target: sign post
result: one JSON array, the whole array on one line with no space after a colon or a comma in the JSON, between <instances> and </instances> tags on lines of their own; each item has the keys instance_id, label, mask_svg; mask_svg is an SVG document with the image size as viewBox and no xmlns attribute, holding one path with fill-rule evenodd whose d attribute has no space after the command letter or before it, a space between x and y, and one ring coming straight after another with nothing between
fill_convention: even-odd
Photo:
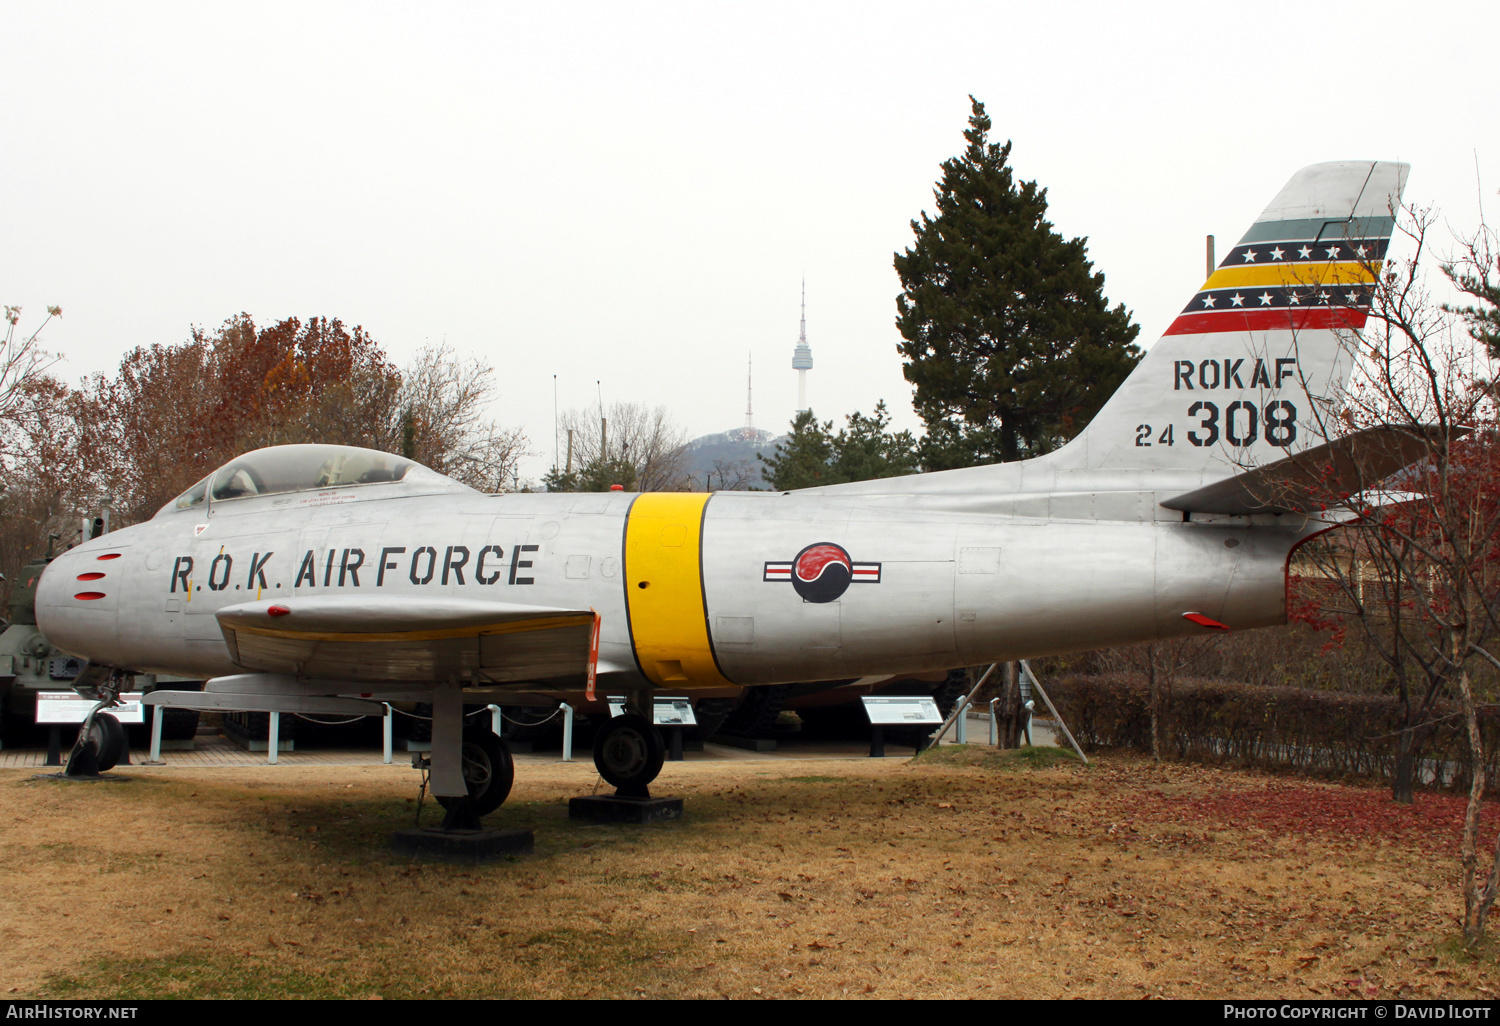
<instances>
[{"instance_id":1,"label":"sign post","mask_svg":"<svg viewBox=\"0 0 1500 1026\"><path fill-rule=\"evenodd\" d=\"M83 724L98 702L71 691L38 692L35 723L50 726L46 766L61 766L61 724ZM144 723L144 711L139 695L128 698L122 697L117 705L106 710L123 725L136 725ZM124 761L128 763L129 756L127 744Z\"/></svg>"},{"instance_id":2,"label":"sign post","mask_svg":"<svg viewBox=\"0 0 1500 1026\"><path fill-rule=\"evenodd\" d=\"M870 758L884 758L884 738L883 729L886 725L908 727L938 727L945 723L934 699L930 696L864 696L861 700L872 729ZM916 747L921 750L922 744Z\"/></svg>"}]
</instances>

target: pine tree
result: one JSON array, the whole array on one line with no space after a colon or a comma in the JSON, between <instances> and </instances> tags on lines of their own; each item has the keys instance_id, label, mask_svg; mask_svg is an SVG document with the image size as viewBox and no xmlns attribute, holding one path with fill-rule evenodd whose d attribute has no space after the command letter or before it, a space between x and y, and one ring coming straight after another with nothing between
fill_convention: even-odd
<instances>
[{"instance_id":1,"label":"pine tree","mask_svg":"<svg viewBox=\"0 0 1500 1026\"><path fill-rule=\"evenodd\" d=\"M1046 219L1046 191L1033 182L1016 183L1007 161L1012 147L988 142L991 121L974 97L964 153L943 163L943 176L935 191L937 216L911 222L916 244L894 259L904 292L897 299L905 378L914 386L914 404L929 432L921 447L925 470L1019 459L1049 451L1079 433L1141 357L1133 342L1139 330L1122 304L1110 309L1103 295L1103 273L1095 273L1086 255L1086 238L1063 239Z\"/></svg>"},{"instance_id":2,"label":"pine tree","mask_svg":"<svg viewBox=\"0 0 1500 1026\"><path fill-rule=\"evenodd\" d=\"M1445 303L1442 310L1460 315L1474 340L1484 346L1492 360L1500 360L1500 239L1495 231L1483 225L1472 237L1461 239L1457 258L1443 265L1442 270L1451 282L1462 292L1479 302L1459 308Z\"/></svg>"},{"instance_id":3,"label":"pine tree","mask_svg":"<svg viewBox=\"0 0 1500 1026\"><path fill-rule=\"evenodd\" d=\"M548 492L607 492L616 485L627 491L635 491L638 486L636 466L626 458L618 457L605 460L593 459L579 469L567 473L554 467L543 476L542 483Z\"/></svg>"},{"instance_id":4,"label":"pine tree","mask_svg":"<svg viewBox=\"0 0 1500 1026\"><path fill-rule=\"evenodd\" d=\"M883 400L869 417L857 412L845 417L847 426L834 433L832 421L818 422L810 410L799 412L794 419L789 436L778 444L774 455L758 454L766 467L765 478L776 491L883 478L915 473L918 469L916 441L909 431L893 432L887 430L890 418Z\"/></svg>"}]
</instances>

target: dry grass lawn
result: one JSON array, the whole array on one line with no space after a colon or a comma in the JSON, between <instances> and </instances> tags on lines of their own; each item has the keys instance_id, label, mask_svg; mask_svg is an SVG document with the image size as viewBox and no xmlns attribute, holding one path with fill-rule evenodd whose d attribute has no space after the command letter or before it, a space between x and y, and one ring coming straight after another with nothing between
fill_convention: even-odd
<instances>
[{"instance_id":1,"label":"dry grass lawn","mask_svg":"<svg viewBox=\"0 0 1500 1026\"><path fill-rule=\"evenodd\" d=\"M1456 803L1424 795L1413 809L1393 806L1377 791L1109 757L1086 769L1049 750L994 755L951 748L919 760L701 762L669 765L657 791L687 798L685 822L643 828L569 823L565 800L596 786L591 765L521 764L513 798L494 820L536 830L536 855L478 867L410 862L386 851L389 833L410 823L417 776L403 767L124 770L127 782L92 784L36 780L25 770L0 773L0 988L9 997L845 997L1493 997L1494 949L1473 956L1456 946Z\"/></svg>"}]
</instances>

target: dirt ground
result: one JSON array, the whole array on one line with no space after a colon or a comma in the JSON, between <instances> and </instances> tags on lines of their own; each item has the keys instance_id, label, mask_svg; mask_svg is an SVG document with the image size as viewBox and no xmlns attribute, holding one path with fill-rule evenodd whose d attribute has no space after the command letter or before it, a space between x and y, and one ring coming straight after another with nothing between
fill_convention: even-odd
<instances>
[{"instance_id":1,"label":"dirt ground","mask_svg":"<svg viewBox=\"0 0 1500 1026\"><path fill-rule=\"evenodd\" d=\"M415 862L388 853L389 833L412 823L417 776L403 767L127 769L119 783L39 781L32 770L0 772L0 989L9 997L1027 997L1494 997L1495 948L1471 955L1456 944L1458 801L1424 794L1414 807L1395 806L1379 791L1106 756L1087 769L1046 748L999 755L948 748L915 762L887 759L670 764L655 790L686 798L685 822L644 828L570 823L565 799L597 787L589 764L521 763L513 796L494 821L536 831L535 855L477 867Z\"/></svg>"}]
</instances>

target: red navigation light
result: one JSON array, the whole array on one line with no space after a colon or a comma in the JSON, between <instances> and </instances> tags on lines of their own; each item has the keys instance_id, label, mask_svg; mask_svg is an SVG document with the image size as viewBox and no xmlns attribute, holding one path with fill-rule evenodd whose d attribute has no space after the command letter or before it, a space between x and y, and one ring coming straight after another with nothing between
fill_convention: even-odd
<instances>
[{"instance_id":1,"label":"red navigation light","mask_svg":"<svg viewBox=\"0 0 1500 1026\"><path fill-rule=\"evenodd\" d=\"M281 617L289 614L292 611L286 606L277 604L269 607L266 613L272 617Z\"/></svg>"},{"instance_id":2,"label":"red navigation light","mask_svg":"<svg viewBox=\"0 0 1500 1026\"><path fill-rule=\"evenodd\" d=\"M609 487L611 491L624 491L624 486L619 484L613 484Z\"/></svg>"},{"instance_id":3,"label":"red navigation light","mask_svg":"<svg viewBox=\"0 0 1500 1026\"><path fill-rule=\"evenodd\" d=\"M101 599L106 597L105 593L92 591L87 592L80 592L75 595L75 599L87 601Z\"/></svg>"},{"instance_id":4,"label":"red navigation light","mask_svg":"<svg viewBox=\"0 0 1500 1026\"><path fill-rule=\"evenodd\" d=\"M98 560L108 560L120 558L123 553L109 553L101 555L95 558Z\"/></svg>"},{"instance_id":5,"label":"red navigation light","mask_svg":"<svg viewBox=\"0 0 1500 1026\"><path fill-rule=\"evenodd\" d=\"M95 581L103 578L107 575L101 572L91 572L78 575L76 580L83 581Z\"/></svg>"},{"instance_id":6,"label":"red navigation light","mask_svg":"<svg viewBox=\"0 0 1500 1026\"><path fill-rule=\"evenodd\" d=\"M1205 615L1195 612L1184 612L1183 617L1194 623L1207 628L1227 631L1231 629L1226 625Z\"/></svg>"}]
</instances>

